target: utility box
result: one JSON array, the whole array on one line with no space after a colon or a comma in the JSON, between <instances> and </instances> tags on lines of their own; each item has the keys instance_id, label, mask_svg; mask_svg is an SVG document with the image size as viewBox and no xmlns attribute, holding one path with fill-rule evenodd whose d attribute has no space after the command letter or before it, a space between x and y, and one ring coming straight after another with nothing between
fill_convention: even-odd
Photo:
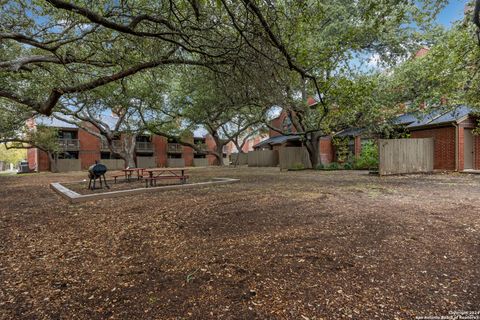
<instances>
[{"instance_id":1,"label":"utility box","mask_svg":"<svg viewBox=\"0 0 480 320\"><path fill-rule=\"evenodd\" d=\"M18 165L18 168L17 172L18 174L25 173L29 173L30 171L30 170L29 166L28 161L20 161Z\"/></svg>"}]
</instances>

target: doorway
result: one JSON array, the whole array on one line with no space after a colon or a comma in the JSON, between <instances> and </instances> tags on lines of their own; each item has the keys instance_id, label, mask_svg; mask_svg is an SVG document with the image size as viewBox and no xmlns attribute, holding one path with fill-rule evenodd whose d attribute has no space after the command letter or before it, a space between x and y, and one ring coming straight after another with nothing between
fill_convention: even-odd
<instances>
[{"instance_id":1,"label":"doorway","mask_svg":"<svg viewBox=\"0 0 480 320\"><path fill-rule=\"evenodd\" d=\"M464 129L464 170L471 169L473 169L474 152L473 145L474 147L473 141L473 137L472 130L470 129Z\"/></svg>"}]
</instances>

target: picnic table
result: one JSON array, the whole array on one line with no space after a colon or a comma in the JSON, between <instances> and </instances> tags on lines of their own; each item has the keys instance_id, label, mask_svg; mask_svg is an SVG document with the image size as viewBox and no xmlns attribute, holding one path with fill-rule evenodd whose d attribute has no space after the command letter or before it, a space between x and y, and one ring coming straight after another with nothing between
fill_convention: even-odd
<instances>
[{"instance_id":1,"label":"picnic table","mask_svg":"<svg viewBox=\"0 0 480 320\"><path fill-rule=\"evenodd\" d=\"M125 176L125 180L129 182L131 179L133 172L137 172L137 180L140 180L141 177L143 177L143 171L146 169L144 168L127 168L121 170L123 171Z\"/></svg>"},{"instance_id":2,"label":"picnic table","mask_svg":"<svg viewBox=\"0 0 480 320\"><path fill-rule=\"evenodd\" d=\"M150 169L144 169L144 172L148 173L149 176L145 178L146 183L146 187L151 186L156 185L156 180L167 179L179 179L182 184L186 183L187 178L188 180L188 175L185 176L186 168L154 168ZM153 175L156 173L158 175Z\"/></svg>"}]
</instances>

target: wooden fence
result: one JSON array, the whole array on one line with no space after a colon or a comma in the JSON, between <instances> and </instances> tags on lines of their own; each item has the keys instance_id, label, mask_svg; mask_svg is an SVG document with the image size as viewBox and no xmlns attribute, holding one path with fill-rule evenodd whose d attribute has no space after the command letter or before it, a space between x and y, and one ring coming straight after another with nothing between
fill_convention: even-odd
<instances>
[{"instance_id":1,"label":"wooden fence","mask_svg":"<svg viewBox=\"0 0 480 320\"><path fill-rule=\"evenodd\" d=\"M434 142L432 138L428 138L426 139L380 139L378 143L379 147L379 171L380 175L411 173L433 172Z\"/></svg>"},{"instance_id":2,"label":"wooden fence","mask_svg":"<svg viewBox=\"0 0 480 320\"><path fill-rule=\"evenodd\" d=\"M81 163L79 159L58 159L57 162L57 168L58 172L81 171Z\"/></svg>"},{"instance_id":3,"label":"wooden fence","mask_svg":"<svg viewBox=\"0 0 480 320\"><path fill-rule=\"evenodd\" d=\"M101 159L99 162L107 167L109 171L116 170L120 170L124 168L125 166L125 161L122 159Z\"/></svg>"},{"instance_id":4,"label":"wooden fence","mask_svg":"<svg viewBox=\"0 0 480 320\"><path fill-rule=\"evenodd\" d=\"M259 150L255 151L250 151L248 154L248 166L251 167L274 167L278 165L278 159L279 159L277 150Z\"/></svg>"},{"instance_id":5,"label":"wooden fence","mask_svg":"<svg viewBox=\"0 0 480 320\"><path fill-rule=\"evenodd\" d=\"M193 166L198 167L204 167L208 166L208 159L206 158L194 158L193 161Z\"/></svg>"},{"instance_id":6,"label":"wooden fence","mask_svg":"<svg viewBox=\"0 0 480 320\"><path fill-rule=\"evenodd\" d=\"M156 157L145 157L137 156L137 167L142 168L153 168L157 167L156 161Z\"/></svg>"},{"instance_id":7,"label":"wooden fence","mask_svg":"<svg viewBox=\"0 0 480 320\"><path fill-rule=\"evenodd\" d=\"M231 161L233 165L247 165L248 163L248 153L234 153L232 154L231 155Z\"/></svg>"},{"instance_id":8,"label":"wooden fence","mask_svg":"<svg viewBox=\"0 0 480 320\"><path fill-rule=\"evenodd\" d=\"M301 164L305 168L310 168L312 167L307 149L304 147L283 147L279 149L279 162L281 170L285 169L289 169L296 165Z\"/></svg>"},{"instance_id":9,"label":"wooden fence","mask_svg":"<svg viewBox=\"0 0 480 320\"><path fill-rule=\"evenodd\" d=\"M185 162L184 158L168 158L167 161L167 167L177 168L181 168L185 167Z\"/></svg>"}]
</instances>

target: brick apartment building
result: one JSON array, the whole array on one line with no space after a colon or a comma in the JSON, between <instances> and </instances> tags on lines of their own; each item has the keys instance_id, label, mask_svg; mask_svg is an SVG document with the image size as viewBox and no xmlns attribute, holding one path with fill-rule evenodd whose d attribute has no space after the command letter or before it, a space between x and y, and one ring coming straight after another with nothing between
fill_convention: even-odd
<instances>
[{"instance_id":1,"label":"brick apartment building","mask_svg":"<svg viewBox=\"0 0 480 320\"><path fill-rule=\"evenodd\" d=\"M268 149L273 150L278 150L283 147L298 147L302 146L300 136L294 135L295 131L295 129L290 118L286 112L282 112L279 116L271 121L271 126L279 129L283 132L288 132L293 134L293 135L283 135L277 131L269 128L269 138L258 143L252 147L256 150ZM320 155L321 163L326 164L336 161L337 157L335 148L332 140L333 136L336 136L348 139L348 145L350 153L356 157L360 157L362 143L371 139L362 136L364 129L350 128L337 133L334 135L327 135L320 138L318 148ZM309 97L308 103L310 107L316 106L316 101Z\"/></svg>"},{"instance_id":2,"label":"brick apartment building","mask_svg":"<svg viewBox=\"0 0 480 320\"><path fill-rule=\"evenodd\" d=\"M124 161L113 156L105 142L85 130L66 122L53 118L39 118L30 120L26 125L33 129L37 124L57 128L58 132L58 142L62 151L59 155L58 166L58 171L68 171L85 170L98 160L112 170L124 168ZM176 141L155 135L140 135L136 137L135 159L138 167L169 167L202 166L212 165L215 160L215 156L197 153L190 147L183 146ZM50 171L50 162L48 156L45 152L37 148L30 148L27 152L27 159L31 170L38 171ZM192 137L192 142L207 150L214 150L215 143L212 137L208 135ZM224 163L226 161L231 145L227 145L224 149ZM121 136L119 139L114 141L114 147L120 148L122 141Z\"/></svg>"},{"instance_id":3,"label":"brick apartment building","mask_svg":"<svg viewBox=\"0 0 480 320\"><path fill-rule=\"evenodd\" d=\"M476 170L480 169L480 137L473 134L472 130L476 127L478 117L474 115L473 110L466 106L458 106L448 111L444 108L435 109L428 113L416 116L413 114L405 114L398 118L397 123L405 126L405 128L410 134L412 138L433 138L434 142L434 169L439 170L460 171L472 169Z\"/></svg>"}]
</instances>

